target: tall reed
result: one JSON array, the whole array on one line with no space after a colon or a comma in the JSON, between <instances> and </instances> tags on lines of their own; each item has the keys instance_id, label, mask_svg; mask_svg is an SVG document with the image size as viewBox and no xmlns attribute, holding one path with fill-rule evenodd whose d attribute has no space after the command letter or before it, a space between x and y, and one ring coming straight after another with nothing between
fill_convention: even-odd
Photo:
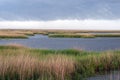
<instances>
[{"instance_id":1,"label":"tall reed","mask_svg":"<svg viewBox=\"0 0 120 80\"><path fill-rule=\"evenodd\" d=\"M31 57L30 55L25 55L21 54L23 55L12 56L14 55L10 56L11 55L7 56L4 56L0 55L0 80L67 80L70 76L72 72L73 74L74 68L74 64L73 60L68 58L64 56L48 56L47 59L43 60L39 59L35 57Z\"/></svg>"}]
</instances>

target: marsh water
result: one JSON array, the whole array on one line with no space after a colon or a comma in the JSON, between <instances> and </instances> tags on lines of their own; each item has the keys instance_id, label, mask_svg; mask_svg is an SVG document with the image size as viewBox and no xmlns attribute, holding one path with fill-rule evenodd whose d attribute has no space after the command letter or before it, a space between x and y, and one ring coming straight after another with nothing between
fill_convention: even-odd
<instances>
[{"instance_id":1,"label":"marsh water","mask_svg":"<svg viewBox=\"0 0 120 80\"><path fill-rule=\"evenodd\" d=\"M120 71L113 71L109 73L105 73L104 75L99 75L92 77L91 77L85 80L120 80Z\"/></svg>"},{"instance_id":2,"label":"marsh water","mask_svg":"<svg viewBox=\"0 0 120 80\"><path fill-rule=\"evenodd\" d=\"M33 48L49 49L56 49L54 50L59 49L78 49L90 51L100 51L109 50L113 50L120 49L120 38L113 37L109 38L107 37L101 38L103 37L93 38L51 38L47 36L41 35L37 35L33 36L29 36L29 38L27 39L0 39L0 45L11 44L21 44L28 47Z\"/></svg>"}]
</instances>

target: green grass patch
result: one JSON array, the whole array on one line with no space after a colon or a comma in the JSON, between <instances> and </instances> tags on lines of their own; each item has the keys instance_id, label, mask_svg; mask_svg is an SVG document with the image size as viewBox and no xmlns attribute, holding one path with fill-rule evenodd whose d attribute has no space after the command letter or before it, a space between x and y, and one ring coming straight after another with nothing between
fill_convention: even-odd
<instances>
[{"instance_id":1,"label":"green grass patch","mask_svg":"<svg viewBox=\"0 0 120 80\"><path fill-rule=\"evenodd\" d=\"M0 36L0 39L27 39L29 37L27 36Z\"/></svg>"}]
</instances>

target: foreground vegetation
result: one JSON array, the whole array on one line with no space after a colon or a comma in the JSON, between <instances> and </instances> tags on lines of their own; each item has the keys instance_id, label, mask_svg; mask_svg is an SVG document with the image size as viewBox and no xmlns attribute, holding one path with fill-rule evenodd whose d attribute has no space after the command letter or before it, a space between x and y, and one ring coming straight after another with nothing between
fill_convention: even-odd
<instances>
[{"instance_id":1,"label":"foreground vegetation","mask_svg":"<svg viewBox=\"0 0 120 80\"><path fill-rule=\"evenodd\" d=\"M114 51L96 52L89 52L78 50L49 50L33 49L27 48L23 46L19 45L8 45L6 46L0 46L0 80L82 80L86 78L87 77L102 73L107 71L108 72L112 70L120 70L120 51Z\"/></svg>"},{"instance_id":2,"label":"foreground vegetation","mask_svg":"<svg viewBox=\"0 0 120 80\"><path fill-rule=\"evenodd\" d=\"M0 38L28 38L28 36L32 36L36 34L40 34L49 36L50 37L62 37L65 38L63 37L74 38L88 38L103 37L120 37L120 31L89 31L85 30L87 31L73 30L0 30ZM97 33L101 33L102 34L97 34Z\"/></svg>"}]
</instances>

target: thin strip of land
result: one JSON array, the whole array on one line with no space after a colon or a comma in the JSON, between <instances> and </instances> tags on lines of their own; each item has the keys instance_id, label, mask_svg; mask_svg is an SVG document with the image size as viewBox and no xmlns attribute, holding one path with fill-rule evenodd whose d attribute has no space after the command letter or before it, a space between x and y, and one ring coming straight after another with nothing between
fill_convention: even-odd
<instances>
[{"instance_id":1,"label":"thin strip of land","mask_svg":"<svg viewBox=\"0 0 120 80\"><path fill-rule=\"evenodd\" d=\"M61 37L66 38L64 37L69 38L89 38L104 37L120 37L120 31L93 31L85 30L87 31L82 30L84 31L80 30L0 30L0 38L29 38L29 36L35 36L33 35L38 34L47 35L49 37L55 37L53 38L58 37L63 38Z\"/></svg>"},{"instance_id":2,"label":"thin strip of land","mask_svg":"<svg viewBox=\"0 0 120 80\"><path fill-rule=\"evenodd\" d=\"M114 34L115 33L111 34L113 33L107 34L103 33L105 34L98 34L84 33L74 34L76 33L72 34L50 34L47 36L52 37L56 38L54 37L58 38L56 37L64 38L90 38L103 37L120 37L120 33Z\"/></svg>"}]
</instances>

